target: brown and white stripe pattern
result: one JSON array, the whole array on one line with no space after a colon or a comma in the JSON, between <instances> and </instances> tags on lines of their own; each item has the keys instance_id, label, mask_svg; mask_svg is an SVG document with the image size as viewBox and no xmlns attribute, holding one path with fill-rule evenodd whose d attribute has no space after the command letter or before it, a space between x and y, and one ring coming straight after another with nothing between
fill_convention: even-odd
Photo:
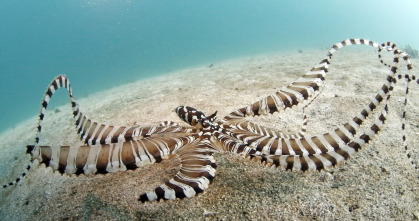
<instances>
[{"instance_id":1,"label":"brown and white stripe pattern","mask_svg":"<svg viewBox=\"0 0 419 221\"><path fill-rule=\"evenodd\" d=\"M371 127L359 136L353 139L350 139L335 129L335 133L328 134L321 136L315 138L317 139L309 138L312 142L306 142L307 147L311 148L316 147L321 151L313 154L307 153L295 152L295 154L278 154L262 156L250 156L258 158L261 162L265 162L276 166L282 169L297 171L316 171L328 168L329 167L334 166L342 162L361 149L361 147L368 143L378 132L385 122L387 111L387 107L386 105L380 116ZM296 142L296 146L300 147L305 146ZM299 142L308 141L308 139L303 139Z\"/></svg>"},{"instance_id":2,"label":"brown and white stripe pattern","mask_svg":"<svg viewBox=\"0 0 419 221\"><path fill-rule=\"evenodd\" d=\"M255 147L256 151L262 152L262 154L248 154L252 158L257 158L262 162L271 164L283 169L298 171L310 171L321 170L339 163L347 159L372 139L381 129L385 122L388 109L386 104L383 111L373 124L365 131L361 132L358 136L354 137L354 134L358 134L354 128L348 123L331 132L318 136L306 137L297 139L279 138L272 138L262 137L265 139L255 145L251 144L248 146ZM357 121L355 124L359 126L363 122Z\"/></svg>"},{"instance_id":3,"label":"brown and white stripe pattern","mask_svg":"<svg viewBox=\"0 0 419 221\"><path fill-rule=\"evenodd\" d=\"M373 99L355 118L331 132L318 136L292 137L283 135L282 133L276 133L272 130L267 129L252 123L245 121L238 124L235 129L231 129L226 133L235 138L252 147L256 150L268 155L313 155L335 150L338 146L339 143L349 144L347 143L352 140L358 129L362 124L368 115L385 99L385 105L390 97L391 89L394 85L394 72L393 76L388 76L386 82Z\"/></svg>"},{"instance_id":4,"label":"brown and white stripe pattern","mask_svg":"<svg viewBox=\"0 0 419 221\"><path fill-rule=\"evenodd\" d=\"M209 147L204 143L200 143L196 144L192 144L190 147L186 147L178 153L181 160L181 169L174 177L167 182L161 185L152 191L142 194L139 198L140 202L159 200L161 199L168 200L179 198L180 199L192 197L204 191L215 177L215 169L216 167L215 160L212 154L213 152L211 147Z\"/></svg>"},{"instance_id":5,"label":"brown and white stripe pattern","mask_svg":"<svg viewBox=\"0 0 419 221\"><path fill-rule=\"evenodd\" d=\"M321 92L330 62L330 58L326 57L317 65L299 79L288 86L281 89L275 93L268 96L248 106L235 111L226 116L224 119L228 121L239 119L248 116L271 114L275 112L279 112L292 107L301 103L307 103Z\"/></svg>"},{"instance_id":6,"label":"brown and white stripe pattern","mask_svg":"<svg viewBox=\"0 0 419 221\"><path fill-rule=\"evenodd\" d=\"M364 40L351 39L335 44L329 53L328 57L338 49L346 45L355 44L367 44L382 49L394 51L394 65L388 65L381 60L381 55L379 55L380 62L390 68L392 75L387 77L386 82L368 105L352 120L333 131L320 136L307 136L300 138L290 138L261 127L253 125L247 121L236 124L236 128L232 130L230 135L239 140L249 147L263 154L248 154L252 158L257 158L263 162L275 165L283 169L296 170L320 170L330 166L333 166L346 159L371 140L384 124L388 110L387 102L390 97L391 92L396 82L395 77L398 69L399 57L406 61L408 70L411 71L412 67L409 59L407 55L396 48L394 44L390 43L386 43L380 46L376 43ZM376 108L384 99L384 109L376 121L365 131L358 131L359 127L364 121ZM255 110L263 102L259 102L248 106L246 110ZM404 77L409 81L410 78L416 78L410 73ZM403 113L402 128L404 131L405 111ZM405 136L402 137L405 144L405 148L407 151L407 144ZM362 134L355 138L354 134ZM236 148L231 151L236 153ZM406 94L409 92L407 87ZM405 106L407 101L405 98Z\"/></svg>"},{"instance_id":7,"label":"brown and white stripe pattern","mask_svg":"<svg viewBox=\"0 0 419 221\"><path fill-rule=\"evenodd\" d=\"M173 122L166 121L157 126L145 127L115 126L102 124L91 120L81 113L72 93L69 81L63 74L52 81L47 90L42 104L35 144L29 145L27 151L33 158L62 173L75 174L92 174L118 172L160 162L172 154L177 154L181 160L181 169L173 178L153 190L141 195L138 199L143 202L147 201L189 198L203 192L214 179L216 166L213 153L219 151L230 152L240 156L257 160L265 164L292 171L318 171L338 164L347 159L375 137L384 125L388 111L388 101L391 97L391 93L398 79L405 78L408 82L415 81L417 77L412 74L412 66L408 55L397 48L395 44L388 42L381 45L371 41L362 39L350 39L334 44L326 57L298 80L253 104L235 111L216 122L216 112L208 117L202 112L187 106L181 106L175 109L179 117L192 127L182 127ZM247 116L255 116L284 111L298 105L308 106L321 93L332 56L339 48L354 44L362 44L378 48L380 62L391 70L384 83L370 103L363 108L352 120L327 133L315 136L305 135L307 118L304 114L303 126L298 134L288 134L243 120ZM39 146L39 135L48 104L55 91L63 87L68 90L73 113L76 123L77 132L85 145L79 146ZM365 129L360 129L368 117L380 107L383 107L377 119ZM393 64L387 64L380 58L383 50L393 52ZM409 73L403 76L398 71L400 60L405 62ZM405 129L406 108L403 110L402 129ZM403 135L404 147L409 158L406 135ZM409 89L407 86L406 91L405 106ZM10 185L19 181L19 178Z\"/></svg>"},{"instance_id":8,"label":"brown and white stripe pattern","mask_svg":"<svg viewBox=\"0 0 419 221\"><path fill-rule=\"evenodd\" d=\"M62 173L75 174L83 174L109 173L123 171L130 169L134 169L147 165L161 162L163 159L167 159L170 154L174 154L184 146L194 142L197 138L196 134L191 136L149 137L124 142L101 145L67 146L54 147L52 146L28 146L28 152L32 154L32 158L36 159L45 164Z\"/></svg>"},{"instance_id":9,"label":"brown and white stripe pattern","mask_svg":"<svg viewBox=\"0 0 419 221\"><path fill-rule=\"evenodd\" d=\"M375 42L363 39L349 39L335 44L329 51L326 57L299 79L287 86L282 88L278 91L246 107L237 110L227 115L224 119L228 121L239 119L249 116L271 114L275 112L280 112L284 110L289 109L297 105L304 104L302 105L308 104L319 95L324 86L324 82L331 62L332 56L337 50L345 46L358 44L369 45L377 48L381 51L382 46ZM380 61L384 64L380 57L379 56Z\"/></svg>"},{"instance_id":10,"label":"brown and white stripe pattern","mask_svg":"<svg viewBox=\"0 0 419 221\"><path fill-rule=\"evenodd\" d=\"M47 89L44 96L39 117L38 130L35 143L39 143L39 134L42 129L41 124L44 119L46 110L53 94L60 88L66 88L68 91L74 118L77 132L84 143L90 145L115 143L129 141L136 137L145 137L160 133L171 133L192 132L192 128L185 128L177 126L170 126L166 125L149 127L117 126L102 124L91 120L81 112L73 95L69 79L64 75L59 75L50 84Z\"/></svg>"}]
</instances>

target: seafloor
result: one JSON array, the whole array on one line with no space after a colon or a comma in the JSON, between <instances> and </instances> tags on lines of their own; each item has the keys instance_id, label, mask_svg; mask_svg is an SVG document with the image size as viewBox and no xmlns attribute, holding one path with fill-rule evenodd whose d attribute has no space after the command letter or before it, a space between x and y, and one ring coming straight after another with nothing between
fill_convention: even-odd
<instances>
[{"instance_id":1,"label":"seafloor","mask_svg":"<svg viewBox=\"0 0 419 221\"><path fill-rule=\"evenodd\" d=\"M389 105L390 109L386 126L369 145L344 164L319 173L307 174L283 171L273 168L266 168L255 162L225 153L216 154L217 175L214 181L204 193L190 199L144 203L138 202L137 197L171 178L179 168L179 158L131 171L90 177L61 175L44 166L34 166L25 180L18 185L1 190L0 220L207 220L277 220L348 219L409 220L419 219L419 171L415 169L411 161L419 165L419 89L417 85L411 84L407 116L407 133L411 156L409 160L402 145L401 118L404 96L404 83L396 87ZM81 110L93 120L115 125L154 125L165 120L180 121L172 110L181 105L192 106L208 114L218 111L218 116L222 117L235 109L243 107L295 80L324 58L328 50L306 50L300 52L283 52L214 63L116 87L79 100ZM336 52L332 61L326 87L323 92L306 110L309 117L307 133L313 135L325 133L355 116L381 87L388 72L378 61L376 52L363 46ZM0 135L0 181L5 184L21 173L29 160L24 147L34 141L37 118L33 118ZM47 112L41 143L53 145L75 143L75 132L69 104ZM301 107L290 111L256 119L259 123L292 132L298 130L302 120ZM413 60L414 67L419 67L419 60Z\"/></svg>"}]
</instances>

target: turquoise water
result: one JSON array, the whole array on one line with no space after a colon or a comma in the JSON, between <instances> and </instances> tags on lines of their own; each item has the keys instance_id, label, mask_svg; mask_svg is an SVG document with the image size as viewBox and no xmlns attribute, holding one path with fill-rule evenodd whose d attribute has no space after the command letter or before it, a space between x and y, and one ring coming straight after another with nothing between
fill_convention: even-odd
<instances>
[{"instance_id":1,"label":"turquoise water","mask_svg":"<svg viewBox=\"0 0 419 221\"><path fill-rule=\"evenodd\" d=\"M160 0L151 1L71 0L55 0L29 1L1 0L0 5L0 74L1 78L0 97L0 131L12 127L21 121L38 114L43 92L50 81L58 74L65 73L70 79L77 98L129 82L162 74L191 66L209 64L220 60L289 49L322 48L328 47L338 41L355 37L366 38L380 42L392 40L402 46L408 44L417 49L419 48L419 1L414 0L396 1L385 0L323 1L223 0L202 1Z\"/></svg>"}]
</instances>

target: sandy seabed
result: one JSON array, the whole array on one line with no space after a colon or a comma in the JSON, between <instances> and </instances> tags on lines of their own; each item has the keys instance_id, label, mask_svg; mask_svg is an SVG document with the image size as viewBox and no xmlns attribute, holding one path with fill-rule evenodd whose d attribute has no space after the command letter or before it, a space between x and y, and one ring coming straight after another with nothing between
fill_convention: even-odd
<instances>
[{"instance_id":1,"label":"sandy seabed","mask_svg":"<svg viewBox=\"0 0 419 221\"><path fill-rule=\"evenodd\" d=\"M389 105L390 111L386 125L372 142L342 165L317 173L296 173L265 167L257 163L226 153L214 154L218 166L215 180L205 192L190 199L144 203L136 201L139 195L152 189L174 176L179 168L179 159L176 158L135 170L111 174L91 176L77 176L61 175L42 165L34 165L26 179L16 186L1 190L0 220L287 220L338 219L419 220L419 173L411 162L419 164L419 89L417 85L411 84L407 116L407 135L412 158L408 158L402 146L401 118L405 82L396 87ZM220 62L170 73L166 75L122 85L78 100L82 112L95 121L117 125L155 125L165 120L181 123L173 110L179 105L190 105L209 115L217 110L220 118L232 111L252 103L297 79L326 56L327 50L309 50L301 52L285 52L261 55ZM306 110L309 118L307 134L318 135L334 129L358 114L381 87L388 72L378 61L376 50L365 47L345 48L335 53L323 92ZM37 117L33 118L0 135L0 182L6 183L21 174L29 161L29 156L25 155L26 145L34 142ZM47 111L41 144L68 144L77 142L69 104ZM302 109L298 107L289 111L256 119L259 123L292 132L298 131L302 118ZM419 60L412 59L414 67L419 67Z\"/></svg>"}]
</instances>

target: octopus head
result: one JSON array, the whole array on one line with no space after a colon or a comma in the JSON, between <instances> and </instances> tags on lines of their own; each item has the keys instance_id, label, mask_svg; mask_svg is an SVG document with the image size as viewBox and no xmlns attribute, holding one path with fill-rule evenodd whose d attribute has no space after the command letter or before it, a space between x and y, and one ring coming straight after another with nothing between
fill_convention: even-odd
<instances>
[{"instance_id":1,"label":"octopus head","mask_svg":"<svg viewBox=\"0 0 419 221\"><path fill-rule=\"evenodd\" d=\"M214 120L215 122L217 112L207 117L205 115L203 112L199 111L194 108L187 106L180 106L175 109L175 110L178 116L184 121L192 126L194 126L198 128L199 129L206 128L210 128L214 127Z\"/></svg>"}]
</instances>

